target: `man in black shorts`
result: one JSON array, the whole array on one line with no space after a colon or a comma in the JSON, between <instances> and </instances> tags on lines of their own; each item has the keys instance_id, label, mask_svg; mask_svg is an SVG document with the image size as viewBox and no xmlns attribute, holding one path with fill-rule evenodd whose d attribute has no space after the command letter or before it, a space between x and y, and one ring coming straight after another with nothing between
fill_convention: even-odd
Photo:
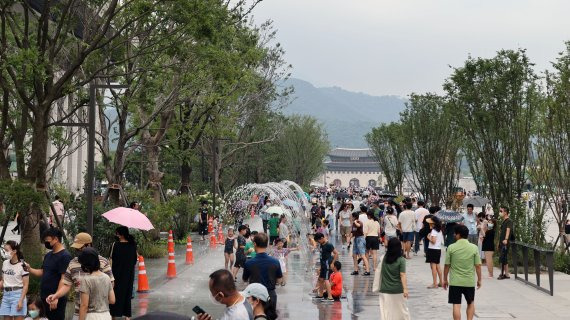
<instances>
[{"instance_id":1,"label":"man in black shorts","mask_svg":"<svg viewBox=\"0 0 570 320\"><path fill-rule=\"evenodd\" d=\"M469 229L463 225L457 225L454 230L456 242L448 247L445 260L444 278L443 286L446 291L449 286L448 302L453 305L453 320L461 320L461 306L462 294L467 302L467 319L472 320L475 312L475 306L474 302L475 296L475 272L477 276L476 286L478 290L481 286L481 262L478 247L467 240L469 233ZM450 280L448 284L448 276L451 270Z\"/></svg>"},{"instance_id":2,"label":"man in black shorts","mask_svg":"<svg viewBox=\"0 0 570 320\"><path fill-rule=\"evenodd\" d=\"M334 302L331 292L331 285L329 280L332 272L332 266L338 258L338 252L331 243L329 243L322 233L316 233L314 236L314 240L320 244L321 250L320 268L319 277L319 287L317 297L314 297L321 302L328 303ZM323 294L326 289L328 299L324 298Z\"/></svg>"},{"instance_id":3,"label":"man in black shorts","mask_svg":"<svg viewBox=\"0 0 570 320\"><path fill-rule=\"evenodd\" d=\"M497 280L509 279L508 257L508 253L511 240L514 240L513 226L513 222L509 217L509 209L505 207L500 207L499 214L503 221L501 225L500 233L499 238L498 249L500 254L499 259L500 264L501 262L501 273Z\"/></svg>"},{"instance_id":4,"label":"man in black shorts","mask_svg":"<svg viewBox=\"0 0 570 320\"><path fill-rule=\"evenodd\" d=\"M244 268L247 258L244 250L246 245L246 234L250 232L246 225L241 225L238 229L238 236L236 240L237 244L235 256L236 260L232 272L233 276L237 281L237 274L240 268Z\"/></svg>"}]
</instances>

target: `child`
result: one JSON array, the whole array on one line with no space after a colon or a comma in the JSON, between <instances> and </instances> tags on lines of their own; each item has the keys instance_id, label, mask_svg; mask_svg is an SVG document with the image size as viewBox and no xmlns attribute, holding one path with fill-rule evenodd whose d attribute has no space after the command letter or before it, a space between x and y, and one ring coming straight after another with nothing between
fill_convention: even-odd
<instances>
[{"instance_id":1,"label":"child","mask_svg":"<svg viewBox=\"0 0 570 320\"><path fill-rule=\"evenodd\" d=\"M333 264L333 268L332 269L333 271L330 276L331 288L331 292L333 299L337 301L341 299L340 298L342 294L342 275L340 271L341 269L341 262L336 260Z\"/></svg>"},{"instance_id":2,"label":"child","mask_svg":"<svg viewBox=\"0 0 570 320\"><path fill-rule=\"evenodd\" d=\"M217 215L213 220L212 224L213 226L213 232L216 233L217 233L218 229L219 218Z\"/></svg>"},{"instance_id":3,"label":"child","mask_svg":"<svg viewBox=\"0 0 570 320\"><path fill-rule=\"evenodd\" d=\"M331 289L331 285L329 280L330 276L330 271L331 267L338 258L338 252L331 243L329 243L322 233L315 233L314 239L320 244L321 248L320 270L319 275L319 284L320 284L316 299L320 298L320 302L326 303L330 303L334 301L332 297ZM327 298L323 296L325 289L327 294Z\"/></svg>"},{"instance_id":4,"label":"child","mask_svg":"<svg viewBox=\"0 0 570 320\"><path fill-rule=\"evenodd\" d=\"M283 279L281 284L283 287L286 283L287 279L287 258L290 252L299 250L297 249L299 248L285 248L283 239L279 238L275 241L275 246L273 250L271 251L271 255L279 260L283 276Z\"/></svg>"},{"instance_id":5,"label":"child","mask_svg":"<svg viewBox=\"0 0 570 320\"><path fill-rule=\"evenodd\" d=\"M26 320L48 320L48 318L46 317L42 301L40 297L35 297L37 298L32 298L28 299L28 315L30 315L24 319Z\"/></svg>"},{"instance_id":6,"label":"child","mask_svg":"<svg viewBox=\"0 0 570 320\"><path fill-rule=\"evenodd\" d=\"M224 252L225 262L225 269L231 270L232 267L234 263L234 244L235 236L234 231L232 227L231 226L228 230L227 236L225 240Z\"/></svg>"},{"instance_id":7,"label":"child","mask_svg":"<svg viewBox=\"0 0 570 320\"><path fill-rule=\"evenodd\" d=\"M3 275L0 281L0 288L4 287L4 292L0 309L0 315L4 316L4 319L23 319L27 312L27 308L26 295L28 290L29 278L29 274L23 263L23 256L19 245L15 241L9 240L4 246L7 258L2 265L2 271Z\"/></svg>"},{"instance_id":8,"label":"child","mask_svg":"<svg viewBox=\"0 0 570 320\"><path fill-rule=\"evenodd\" d=\"M96 250L90 247L82 249L78 260L81 265L81 270L87 273L82 279L79 288L80 294L80 301L79 320L88 320L111 319L109 308L109 304L115 304L115 296L110 278L105 274L100 271L100 263L99 256Z\"/></svg>"},{"instance_id":9,"label":"child","mask_svg":"<svg viewBox=\"0 0 570 320\"><path fill-rule=\"evenodd\" d=\"M250 235L251 236L247 239L245 248L246 258L248 259L255 258L256 254L254 247L253 239L258 233L258 231L251 231Z\"/></svg>"},{"instance_id":10,"label":"child","mask_svg":"<svg viewBox=\"0 0 570 320\"><path fill-rule=\"evenodd\" d=\"M321 232L328 240L329 236L329 221L325 219L323 222L323 226L321 228Z\"/></svg>"}]
</instances>

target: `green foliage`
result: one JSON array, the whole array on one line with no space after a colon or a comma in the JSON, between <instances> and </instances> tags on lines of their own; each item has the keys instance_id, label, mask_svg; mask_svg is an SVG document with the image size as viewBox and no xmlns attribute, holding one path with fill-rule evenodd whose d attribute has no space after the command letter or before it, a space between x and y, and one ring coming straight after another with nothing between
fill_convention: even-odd
<instances>
[{"instance_id":1,"label":"green foliage","mask_svg":"<svg viewBox=\"0 0 570 320\"><path fill-rule=\"evenodd\" d=\"M151 241L141 236L137 236L137 249L138 253L146 259L155 259L164 257L167 253L167 244L160 242ZM143 233L137 233L141 235Z\"/></svg>"},{"instance_id":2,"label":"green foliage","mask_svg":"<svg viewBox=\"0 0 570 320\"><path fill-rule=\"evenodd\" d=\"M29 184L20 180L0 180L0 199L4 205L5 210L0 218L3 222L8 217L13 217L17 213L25 214L29 212L31 208L35 208L47 212L48 206L47 200L44 194L38 192Z\"/></svg>"},{"instance_id":3,"label":"green foliage","mask_svg":"<svg viewBox=\"0 0 570 320\"><path fill-rule=\"evenodd\" d=\"M111 245L114 242L115 230L117 226L103 217L102 214L111 209L104 207L98 203L94 203L93 232L92 236L93 240L93 245L99 252L103 256L109 257ZM72 237L81 232L87 232L86 205L85 199L73 202L68 206L67 211L72 213L74 217L73 221L67 225L67 231Z\"/></svg>"},{"instance_id":4,"label":"green foliage","mask_svg":"<svg viewBox=\"0 0 570 320\"><path fill-rule=\"evenodd\" d=\"M198 214L199 201L192 201L189 197L182 195L168 199L170 200L157 208L164 217L168 217L174 234L175 239L181 240L186 238L190 231L194 218ZM223 207L223 202L218 198L217 206Z\"/></svg>"},{"instance_id":5,"label":"green foliage","mask_svg":"<svg viewBox=\"0 0 570 320\"><path fill-rule=\"evenodd\" d=\"M570 274L570 255L564 253L559 251L556 251L554 255L554 267L556 271L563 272L567 274Z\"/></svg>"},{"instance_id":6,"label":"green foliage","mask_svg":"<svg viewBox=\"0 0 570 320\"><path fill-rule=\"evenodd\" d=\"M369 146L374 154L385 177L386 177L388 189L402 194L406 167L405 154L404 150L406 146L403 133L403 126L399 123L392 123L388 124L381 124L379 127L373 128L371 132L366 135L366 139Z\"/></svg>"}]
</instances>

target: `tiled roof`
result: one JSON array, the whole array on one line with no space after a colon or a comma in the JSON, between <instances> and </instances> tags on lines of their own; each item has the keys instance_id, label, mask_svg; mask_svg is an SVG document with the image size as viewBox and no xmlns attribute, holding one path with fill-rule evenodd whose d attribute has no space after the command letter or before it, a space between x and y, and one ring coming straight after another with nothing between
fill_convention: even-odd
<instances>
[{"instance_id":1,"label":"tiled roof","mask_svg":"<svg viewBox=\"0 0 570 320\"><path fill-rule=\"evenodd\" d=\"M375 172L379 172L381 171L377 163L365 162L343 162L339 163L335 162L329 162L325 164L327 171L356 171Z\"/></svg>"},{"instance_id":2,"label":"tiled roof","mask_svg":"<svg viewBox=\"0 0 570 320\"><path fill-rule=\"evenodd\" d=\"M329 156L338 157L360 158L368 157L372 157L374 156L372 152L369 148L360 149L340 148L336 148L329 152Z\"/></svg>"}]
</instances>

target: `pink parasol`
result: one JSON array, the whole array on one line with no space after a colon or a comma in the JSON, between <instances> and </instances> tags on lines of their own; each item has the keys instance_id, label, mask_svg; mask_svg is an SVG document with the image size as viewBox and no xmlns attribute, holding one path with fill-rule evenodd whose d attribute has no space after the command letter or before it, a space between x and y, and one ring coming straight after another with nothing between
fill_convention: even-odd
<instances>
[{"instance_id":1,"label":"pink parasol","mask_svg":"<svg viewBox=\"0 0 570 320\"><path fill-rule=\"evenodd\" d=\"M111 222L117 224L131 228L136 229L148 231L148 230L155 229L150 221L144 214L137 210L132 209L123 207L118 207L103 214L103 218L104 217Z\"/></svg>"}]
</instances>

